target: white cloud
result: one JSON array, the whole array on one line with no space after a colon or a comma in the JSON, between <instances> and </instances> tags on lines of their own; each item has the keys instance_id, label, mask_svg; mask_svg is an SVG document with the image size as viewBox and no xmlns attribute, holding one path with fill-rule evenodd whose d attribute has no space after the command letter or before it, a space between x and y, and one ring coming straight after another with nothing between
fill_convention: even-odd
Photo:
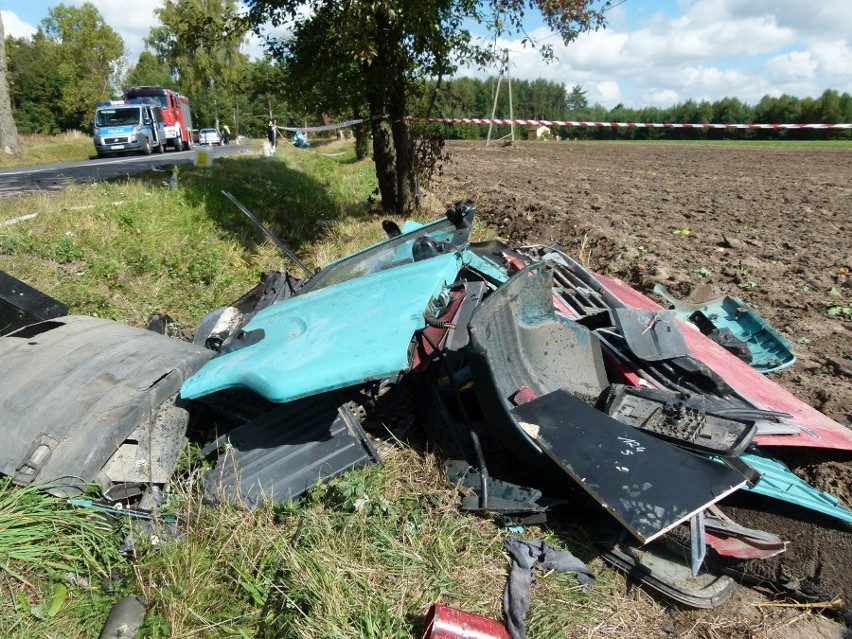
<instances>
[{"instance_id":1,"label":"white cloud","mask_svg":"<svg viewBox=\"0 0 852 639\"><path fill-rule=\"evenodd\" d=\"M5 35L17 38L28 38L36 33L37 28L22 20L14 13L8 11L0 10L0 16L2 19Z\"/></svg>"},{"instance_id":2,"label":"white cloud","mask_svg":"<svg viewBox=\"0 0 852 639\"><path fill-rule=\"evenodd\" d=\"M614 105L623 102L623 98L620 86L617 82L610 80L606 80L601 82L594 82L587 85L587 93L586 97L589 104L603 104Z\"/></svg>"},{"instance_id":3,"label":"white cloud","mask_svg":"<svg viewBox=\"0 0 852 639\"><path fill-rule=\"evenodd\" d=\"M827 0L717 0L723 5L726 12L733 20L748 17L771 15L781 27L792 29L803 39L812 42L816 42L826 39L849 38L852 21L852 3L847 1Z\"/></svg>"},{"instance_id":4,"label":"white cloud","mask_svg":"<svg viewBox=\"0 0 852 639\"><path fill-rule=\"evenodd\" d=\"M640 100L640 104L631 106L643 106L672 105L678 103L683 102L684 98L677 91L670 89L662 89L652 88L641 93Z\"/></svg>"},{"instance_id":5,"label":"white cloud","mask_svg":"<svg viewBox=\"0 0 852 639\"><path fill-rule=\"evenodd\" d=\"M148 36L150 29L159 22L153 11L162 3L134 3L131 9L125 0L87 0L97 8L106 23L123 38L130 65L135 64L139 55L144 49L143 39ZM79 5L83 3L79 0L75 0L69 4Z\"/></svg>"},{"instance_id":6,"label":"white cloud","mask_svg":"<svg viewBox=\"0 0 852 639\"><path fill-rule=\"evenodd\" d=\"M842 78L846 78L842 85L848 87L852 82L852 46L849 42L835 41L827 42L823 41L810 47L810 53L817 63L817 73ZM838 89L843 87L838 85Z\"/></svg>"},{"instance_id":7,"label":"white cloud","mask_svg":"<svg viewBox=\"0 0 852 639\"><path fill-rule=\"evenodd\" d=\"M584 34L567 46L550 38L559 62L544 66L534 51L522 48L520 40L503 43L512 50L513 76L528 79L543 77L571 86L581 84L591 102L611 107L620 102L633 107L670 105L689 99L716 101L724 97L735 97L754 104L764 96L788 93L802 97L819 95L826 87L847 92L852 80L852 2L837 3L827 0L684 0L680 1L681 14L673 17L659 11L633 26L625 17L632 9L630 4L620 6L618 18L610 21L610 29ZM535 31L532 35L547 37L547 31Z\"/></svg>"}]
</instances>

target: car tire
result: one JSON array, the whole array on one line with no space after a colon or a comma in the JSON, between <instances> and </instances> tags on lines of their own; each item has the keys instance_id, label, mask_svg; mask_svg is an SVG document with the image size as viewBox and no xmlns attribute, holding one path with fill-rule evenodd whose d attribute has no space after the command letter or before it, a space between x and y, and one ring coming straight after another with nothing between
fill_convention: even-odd
<instances>
[{"instance_id":1,"label":"car tire","mask_svg":"<svg viewBox=\"0 0 852 639\"><path fill-rule=\"evenodd\" d=\"M152 151L150 140L146 137L145 140L144 146L142 147L142 151L144 155L151 155Z\"/></svg>"}]
</instances>

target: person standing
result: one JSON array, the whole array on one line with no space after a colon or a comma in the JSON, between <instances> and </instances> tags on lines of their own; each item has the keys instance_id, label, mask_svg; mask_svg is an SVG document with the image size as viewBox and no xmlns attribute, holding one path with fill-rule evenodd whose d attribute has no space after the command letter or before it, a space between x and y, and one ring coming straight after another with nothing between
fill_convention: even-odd
<instances>
[{"instance_id":1,"label":"person standing","mask_svg":"<svg viewBox=\"0 0 852 639\"><path fill-rule=\"evenodd\" d=\"M277 119L273 120L270 120L267 132L267 138L270 144L271 148L271 152L274 156L276 150L277 136Z\"/></svg>"}]
</instances>

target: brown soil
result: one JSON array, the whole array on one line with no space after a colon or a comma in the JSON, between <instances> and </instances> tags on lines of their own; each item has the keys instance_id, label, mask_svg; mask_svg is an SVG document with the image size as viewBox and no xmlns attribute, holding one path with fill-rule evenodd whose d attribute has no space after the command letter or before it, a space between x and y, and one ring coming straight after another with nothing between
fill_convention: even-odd
<instances>
[{"instance_id":1,"label":"brown soil","mask_svg":"<svg viewBox=\"0 0 852 639\"><path fill-rule=\"evenodd\" d=\"M498 143L458 142L448 144L451 159L432 186L432 194L444 204L470 198L477 206L477 218L511 246L556 242L592 270L620 278L647 295L658 281L683 300L702 301L730 294L748 302L792 343L798 359L796 366L773 375L774 380L809 404L841 423L852 423L852 318L827 314L831 306L852 306L852 148L760 147L542 142ZM786 518L784 523L753 518L791 539L790 557L809 557L796 566L770 569L802 579L817 578L822 585L821 594L841 594L852 609L852 534L848 525L827 535L813 534L814 524ZM780 456L803 477L852 506L852 456L818 452L784 451Z\"/></svg>"}]
</instances>

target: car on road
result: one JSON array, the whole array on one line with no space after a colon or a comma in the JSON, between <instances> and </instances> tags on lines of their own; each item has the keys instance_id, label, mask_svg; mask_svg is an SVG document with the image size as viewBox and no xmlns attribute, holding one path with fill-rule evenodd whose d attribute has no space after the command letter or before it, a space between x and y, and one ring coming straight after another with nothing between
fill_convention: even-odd
<instances>
[{"instance_id":1,"label":"car on road","mask_svg":"<svg viewBox=\"0 0 852 639\"><path fill-rule=\"evenodd\" d=\"M204 128L199 131L198 143L202 145L221 145L221 137L219 131L214 128Z\"/></svg>"}]
</instances>

